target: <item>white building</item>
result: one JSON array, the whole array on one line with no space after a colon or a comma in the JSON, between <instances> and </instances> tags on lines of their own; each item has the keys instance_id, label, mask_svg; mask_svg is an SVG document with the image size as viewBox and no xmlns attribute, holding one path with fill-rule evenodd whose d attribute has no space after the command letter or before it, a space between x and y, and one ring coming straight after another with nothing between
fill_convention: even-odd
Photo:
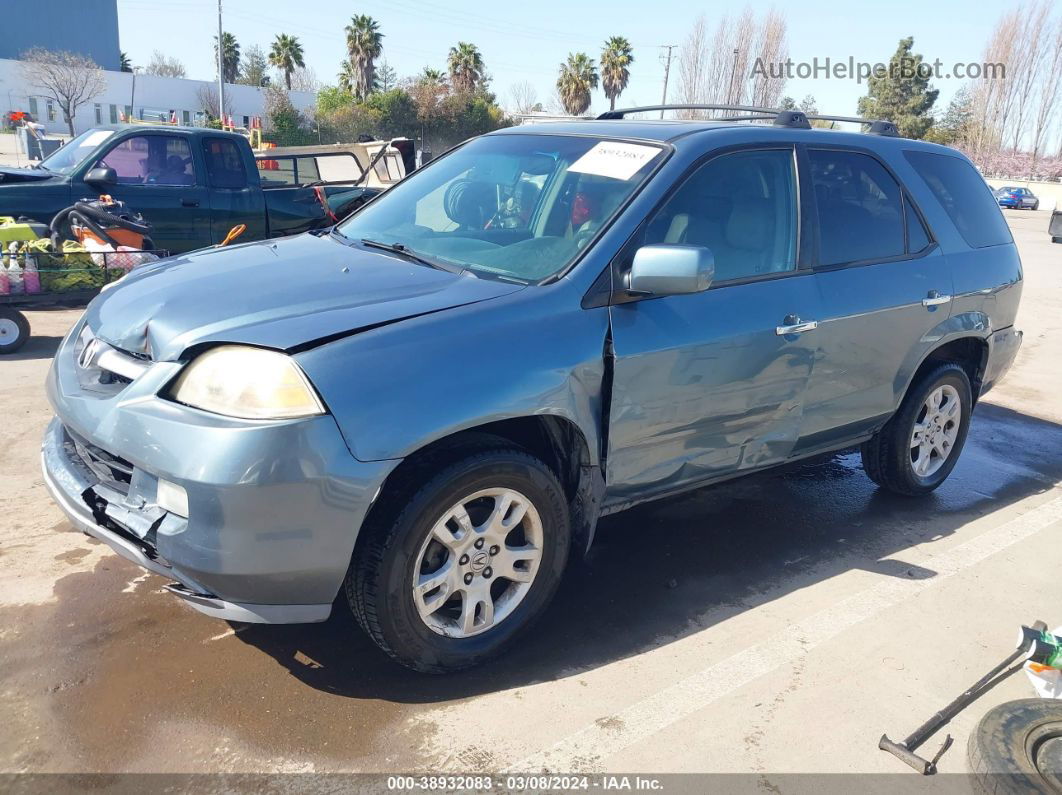
<instances>
[{"instance_id":1,"label":"white building","mask_svg":"<svg viewBox=\"0 0 1062 795\"><path fill-rule=\"evenodd\" d=\"M121 117L154 120L169 120L175 111L179 124L194 125L204 122L202 95L208 92L216 105L217 82L164 77L124 72L104 71L107 86L104 92L78 108L74 120L75 134L94 126L120 122ZM22 63L16 60L0 59L0 115L6 117L9 111L27 111L46 128L48 134L68 133L67 124L55 102L39 87L28 85L22 73ZM225 84L225 105L237 126L249 126L250 118L264 115L265 90L253 86ZM312 92L291 91L289 95L295 109L306 110L316 105L316 95Z\"/></svg>"}]
</instances>

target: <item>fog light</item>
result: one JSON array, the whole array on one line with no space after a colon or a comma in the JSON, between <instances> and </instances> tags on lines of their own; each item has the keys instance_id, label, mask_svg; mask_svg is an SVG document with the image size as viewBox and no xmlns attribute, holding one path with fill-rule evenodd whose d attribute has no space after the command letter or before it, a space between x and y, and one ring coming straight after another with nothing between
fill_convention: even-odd
<instances>
[{"instance_id":1,"label":"fog light","mask_svg":"<svg viewBox=\"0 0 1062 795\"><path fill-rule=\"evenodd\" d=\"M187 492L183 487L160 478L158 484L156 501L158 506L174 514L187 518L189 514Z\"/></svg>"}]
</instances>

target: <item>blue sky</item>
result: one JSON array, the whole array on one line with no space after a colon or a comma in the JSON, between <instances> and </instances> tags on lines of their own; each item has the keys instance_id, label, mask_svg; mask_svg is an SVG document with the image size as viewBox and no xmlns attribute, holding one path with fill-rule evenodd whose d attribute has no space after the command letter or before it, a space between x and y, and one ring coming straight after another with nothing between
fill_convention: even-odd
<instances>
[{"instance_id":1,"label":"blue sky","mask_svg":"<svg viewBox=\"0 0 1062 795\"><path fill-rule=\"evenodd\" d=\"M660 100L663 76L659 44L681 44L695 17L703 11L711 29L725 10L741 8L737 5L696 5L676 0L568 1L445 3L440 0L387 0L383 2L280 2L276 0L224 0L225 29L235 35L243 48L258 43L266 50L275 33L294 33L303 42L307 63L323 82L333 82L344 52L344 27L354 13L366 13L379 20L384 37L384 58L402 77L419 71L425 64L444 69L448 49L460 39L479 46L501 102L508 102L512 84L529 80L544 103L551 97L559 63L572 51L585 51L596 59L606 36L625 35L636 47L630 85L619 105L651 104ZM955 62L981 61L986 40L1003 8L980 0L894 0L887 4L857 4L826 0L797 0L777 5L787 16L790 56L796 61L827 58L886 62L901 37L914 35L916 49L929 59L939 58L947 69ZM121 45L135 64L146 64L155 48L181 59L191 78L214 79L213 38L217 31L216 0L118 0ZM855 114L857 100L867 89L853 80L809 79L789 81L784 92L799 99L813 93L822 112ZM934 83L942 92L937 104L945 104L962 81L944 79ZM607 99L597 91L592 109L607 109ZM756 11L766 10L773 3L753 1L748 4Z\"/></svg>"}]
</instances>

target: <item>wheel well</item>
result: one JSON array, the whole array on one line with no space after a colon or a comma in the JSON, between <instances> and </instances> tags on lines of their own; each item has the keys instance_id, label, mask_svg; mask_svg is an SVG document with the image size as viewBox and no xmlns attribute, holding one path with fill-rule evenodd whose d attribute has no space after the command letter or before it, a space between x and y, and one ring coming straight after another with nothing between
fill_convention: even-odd
<instances>
[{"instance_id":1,"label":"wheel well","mask_svg":"<svg viewBox=\"0 0 1062 795\"><path fill-rule=\"evenodd\" d=\"M575 424L565 418L549 415L539 415L491 422L463 430L434 441L409 455L391 472L382 486L366 520L399 510L405 493L417 483L423 481L426 470L436 470L453 460L472 451L508 443L522 448L547 464L557 476L570 503L579 504L587 489L585 472L591 469L588 445L582 433Z\"/></svg>"},{"instance_id":2,"label":"wheel well","mask_svg":"<svg viewBox=\"0 0 1062 795\"><path fill-rule=\"evenodd\" d=\"M915 379L942 362L955 362L964 368L970 381L973 400L976 402L980 392L988 354L988 346L986 341L975 337L964 337L945 344L933 350L922 363L915 375Z\"/></svg>"},{"instance_id":3,"label":"wheel well","mask_svg":"<svg viewBox=\"0 0 1062 795\"><path fill-rule=\"evenodd\" d=\"M585 437L575 424L564 418L553 415L540 415L501 420L469 428L434 441L407 457L399 469L407 466L418 467L429 459L437 466L439 458L450 458L470 448L497 445L500 440L512 443L537 457L553 469L570 500L579 488L580 468L590 464L589 450Z\"/></svg>"},{"instance_id":4,"label":"wheel well","mask_svg":"<svg viewBox=\"0 0 1062 795\"><path fill-rule=\"evenodd\" d=\"M539 415L492 422L464 430L439 439L410 454L388 475L366 517L355 545L355 553L373 534L373 529L400 512L406 499L431 470L435 470L472 451L508 444L516 445L545 462L558 477L572 510L574 551L580 548L584 553L592 541L604 488L604 480L599 469L592 465L585 437L575 424L564 418L551 415Z\"/></svg>"}]
</instances>

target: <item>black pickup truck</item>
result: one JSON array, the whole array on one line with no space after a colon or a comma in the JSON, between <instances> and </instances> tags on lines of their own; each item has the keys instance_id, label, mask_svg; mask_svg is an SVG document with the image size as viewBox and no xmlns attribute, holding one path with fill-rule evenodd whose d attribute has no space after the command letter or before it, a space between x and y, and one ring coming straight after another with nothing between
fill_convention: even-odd
<instances>
[{"instance_id":1,"label":"black pickup truck","mask_svg":"<svg viewBox=\"0 0 1062 795\"><path fill-rule=\"evenodd\" d=\"M152 225L155 246L178 253L218 243L238 224L247 226L240 242L299 233L334 223L413 169L413 146L409 140L360 144L253 151L245 135L211 129L165 125L112 125L93 128L74 138L41 163L31 168L0 167L0 215L23 216L47 223L64 208L85 197L109 194L143 215Z\"/></svg>"}]
</instances>

